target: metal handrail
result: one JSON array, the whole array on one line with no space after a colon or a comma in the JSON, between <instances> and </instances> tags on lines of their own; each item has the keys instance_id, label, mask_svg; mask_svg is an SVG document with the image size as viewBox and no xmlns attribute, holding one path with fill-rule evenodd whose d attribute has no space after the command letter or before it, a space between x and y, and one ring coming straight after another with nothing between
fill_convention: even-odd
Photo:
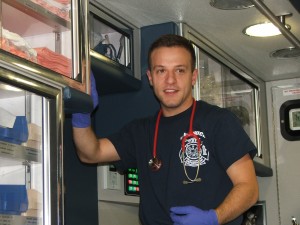
<instances>
[{"instance_id":1,"label":"metal handrail","mask_svg":"<svg viewBox=\"0 0 300 225\"><path fill-rule=\"evenodd\" d=\"M290 31L285 25L285 24L280 21L277 16L273 14L271 10L260 0L251 0L251 1L259 11L271 21L274 25L278 27L278 28L281 32L286 38L288 40L294 45L294 47L300 48L300 42Z\"/></svg>"}]
</instances>

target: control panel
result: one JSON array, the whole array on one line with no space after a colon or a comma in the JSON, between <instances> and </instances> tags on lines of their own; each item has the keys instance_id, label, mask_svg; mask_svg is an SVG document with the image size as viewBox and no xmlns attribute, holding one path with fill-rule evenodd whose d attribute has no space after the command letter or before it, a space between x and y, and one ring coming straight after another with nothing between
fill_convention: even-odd
<instances>
[{"instance_id":1,"label":"control panel","mask_svg":"<svg viewBox=\"0 0 300 225\"><path fill-rule=\"evenodd\" d=\"M113 165L98 165L98 200L103 201L128 203L133 204L139 204L139 188L138 173L137 175L138 170L134 168L128 170L121 174L119 173Z\"/></svg>"},{"instance_id":2,"label":"control panel","mask_svg":"<svg viewBox=\"0 0 300 225\"><path fill-rule=\"evenodd\" d=\"M125 193L125 195L128 195L139 196L139 184L138 173L138 169L134 168L131 168L127 170L124 176L124 181L125 189L124 187Z\"/></svg>"}]
</instances>

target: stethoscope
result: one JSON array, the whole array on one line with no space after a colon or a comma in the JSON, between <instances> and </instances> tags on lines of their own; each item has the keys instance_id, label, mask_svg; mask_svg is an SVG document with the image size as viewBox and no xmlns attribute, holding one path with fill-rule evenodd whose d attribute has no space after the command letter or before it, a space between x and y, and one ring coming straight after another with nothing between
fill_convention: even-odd
<instances>
[{"instance_id":1,"label":"stethoscope","mask_svg":"<svg viewBox=\"0 0 300 225\"><path fill-rule=\"evenodd\" d=\"M199 169L200 165L201 145L201 141L199 137L193 132L193 124L195 111L196 107L196 103L195 99L193 99L193 103L192 112L190 118L189 130L187 134L182 138L181 143L183 162L184 165L184 153L186 149L186 147L185 143L188 139L193 138L195 139L197 143L198 157L198 166L196 175L194 179L189 178L189 177L186 171L185 164L184 166L184 170L187 177L189 181L183 181L184 184L201 181L201 180L198 176ZM149 166L152 171L157 171L161 168L162 164L162 161L156 157L157 146L157 142L159 126L162 110L160 110L158 114L156 122L154 138L153 151L153 158L149 160Z\"/></svg>"}]
</instances>

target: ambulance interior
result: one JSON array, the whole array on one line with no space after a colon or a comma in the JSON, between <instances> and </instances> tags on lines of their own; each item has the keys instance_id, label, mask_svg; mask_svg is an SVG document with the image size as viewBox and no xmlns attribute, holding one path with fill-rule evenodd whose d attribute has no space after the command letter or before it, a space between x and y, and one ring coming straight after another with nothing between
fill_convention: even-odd
<instances>
[{"instance_id":1,"label":"ambulance interior","mask_svg":"<svg viewBox=\"0 0 300 225\"><path fill-rule=\"evenodd\" d=\"M235 107L235 98L243 98L239 103L239 109L243 108L251 111L244 121L250 135L259 147L259 154L256 159L260 189L259 200L253 210L258 208L258 218L255 224L271 224L275 225L292 224L292 218L300 217L299 175L300 171L299 164L300 155L299 148L299 125L291 129L286 127L290 122L289 112L295 112L294 119L299 121L299 114L295 113L299 111L300 88L300 26L299 2L295 0L276 0L222 1L214 0L202 1L190 0L186 1L176 0L149 1L145 0L99 0L90 2L91 11L97 14L98 10L110 21L111 17L114 24L123 23L139 32L141 43L137 40L138 50L133 52L135 59L141 61L137 73L143 83L138 91L128 93L124 91L114 94L108 93L120 90L113 85L117 90L106 90L107 86L100 87L104 80L98 81L102 108L96 112L95 119L96 131L99 136L112 132L133 118L148 114L155 111L158 107L150 93L145 73L146 63L145 39L154 32L176 32L192 40L200 54L199 66L201 83L196 91L195 96L226 107ZM128 194L124 182L124 177L109 166L98 166L97 172L98 218L99 224L111 225L122 224L139 224L138 215L138 193L134 194L135 189ZM259 24L268 22L275 24L280 31L279 35L264 37L251 36L245 33L245 29L251 25ZM232 88L226 89L232 93L224 102L215 97L218 93L219 74L225 74ZM93 64L93 50L92 52L92 69L99 72L97 65ZM150 102L146 110L143 106L143 101ZM117 102L112 111L110 102ZM97 45L91 41L91 50ZM135 170L130 172L134 178ZM110 118L105 117L109 113Z\"/></svg>"}]
</instances>

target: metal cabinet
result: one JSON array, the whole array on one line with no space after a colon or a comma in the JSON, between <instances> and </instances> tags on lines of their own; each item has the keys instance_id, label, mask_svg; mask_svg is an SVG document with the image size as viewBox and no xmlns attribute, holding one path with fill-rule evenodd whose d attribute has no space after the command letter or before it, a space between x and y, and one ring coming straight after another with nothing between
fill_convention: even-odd
<instances>
[{"instance_id":1,"label":"metal cabinet","mask_svg":"<svg viewBox=\"0 0 300 225\"><path fill-rule=\"evenodd\" d=\"M94 0L89 1L89 26L91 65L97 85L99 95L103 95L128 92L139 90L141 86L140 59L140 30L135 26L107 8Z\"/></svg>"},{"instance_id":2,"label":"metal cabinet","mask_svg":"<svg viewBox=\"0 0 300 225\"><path fill-rule=\"evenodd\" d=\"M79 0L51 0L0 0L1 25L0 36L1 40L0 49L0 225L34 224L53 225L64 224L64 210L63 147L63 130L65 98L65 87L76 89L75 96L88 96L89 90L89 77L90 71L87 15L88 9L88 2Z\"/></svg>"},{"instance_id":3,"label":"metal cabinet","mask_svg":"<svg viewBox=\"0 0 300 225\"><path fill-rule=\"evenodd\" d=\"M1 0L1 30L0 35L1 39L0 50L0 56L4 63L20 68L28 72L32 72L42 80L48 80L66 84L83 92L88 92L87 83L89 75L89 57L88 38L87 15L88 2L79 0L55 0L51 1L41 0Z\"/></svg>"},{"instance_id":4,"label":"metal cabinet","mask_svg":"<svg viewBox=\"0 0 300 225\"><path fill-rule=\"evenodd\" d=\"M35 80L29 79L22 75L2 68L0 68L0 176L0 224L6 225L31 224L44 224L46 225L63 224L63 184L62 161L61 152L63 148L61 139L62 125L62 89L58 87L48 85Z\"/></svg>"}]
</instances>

